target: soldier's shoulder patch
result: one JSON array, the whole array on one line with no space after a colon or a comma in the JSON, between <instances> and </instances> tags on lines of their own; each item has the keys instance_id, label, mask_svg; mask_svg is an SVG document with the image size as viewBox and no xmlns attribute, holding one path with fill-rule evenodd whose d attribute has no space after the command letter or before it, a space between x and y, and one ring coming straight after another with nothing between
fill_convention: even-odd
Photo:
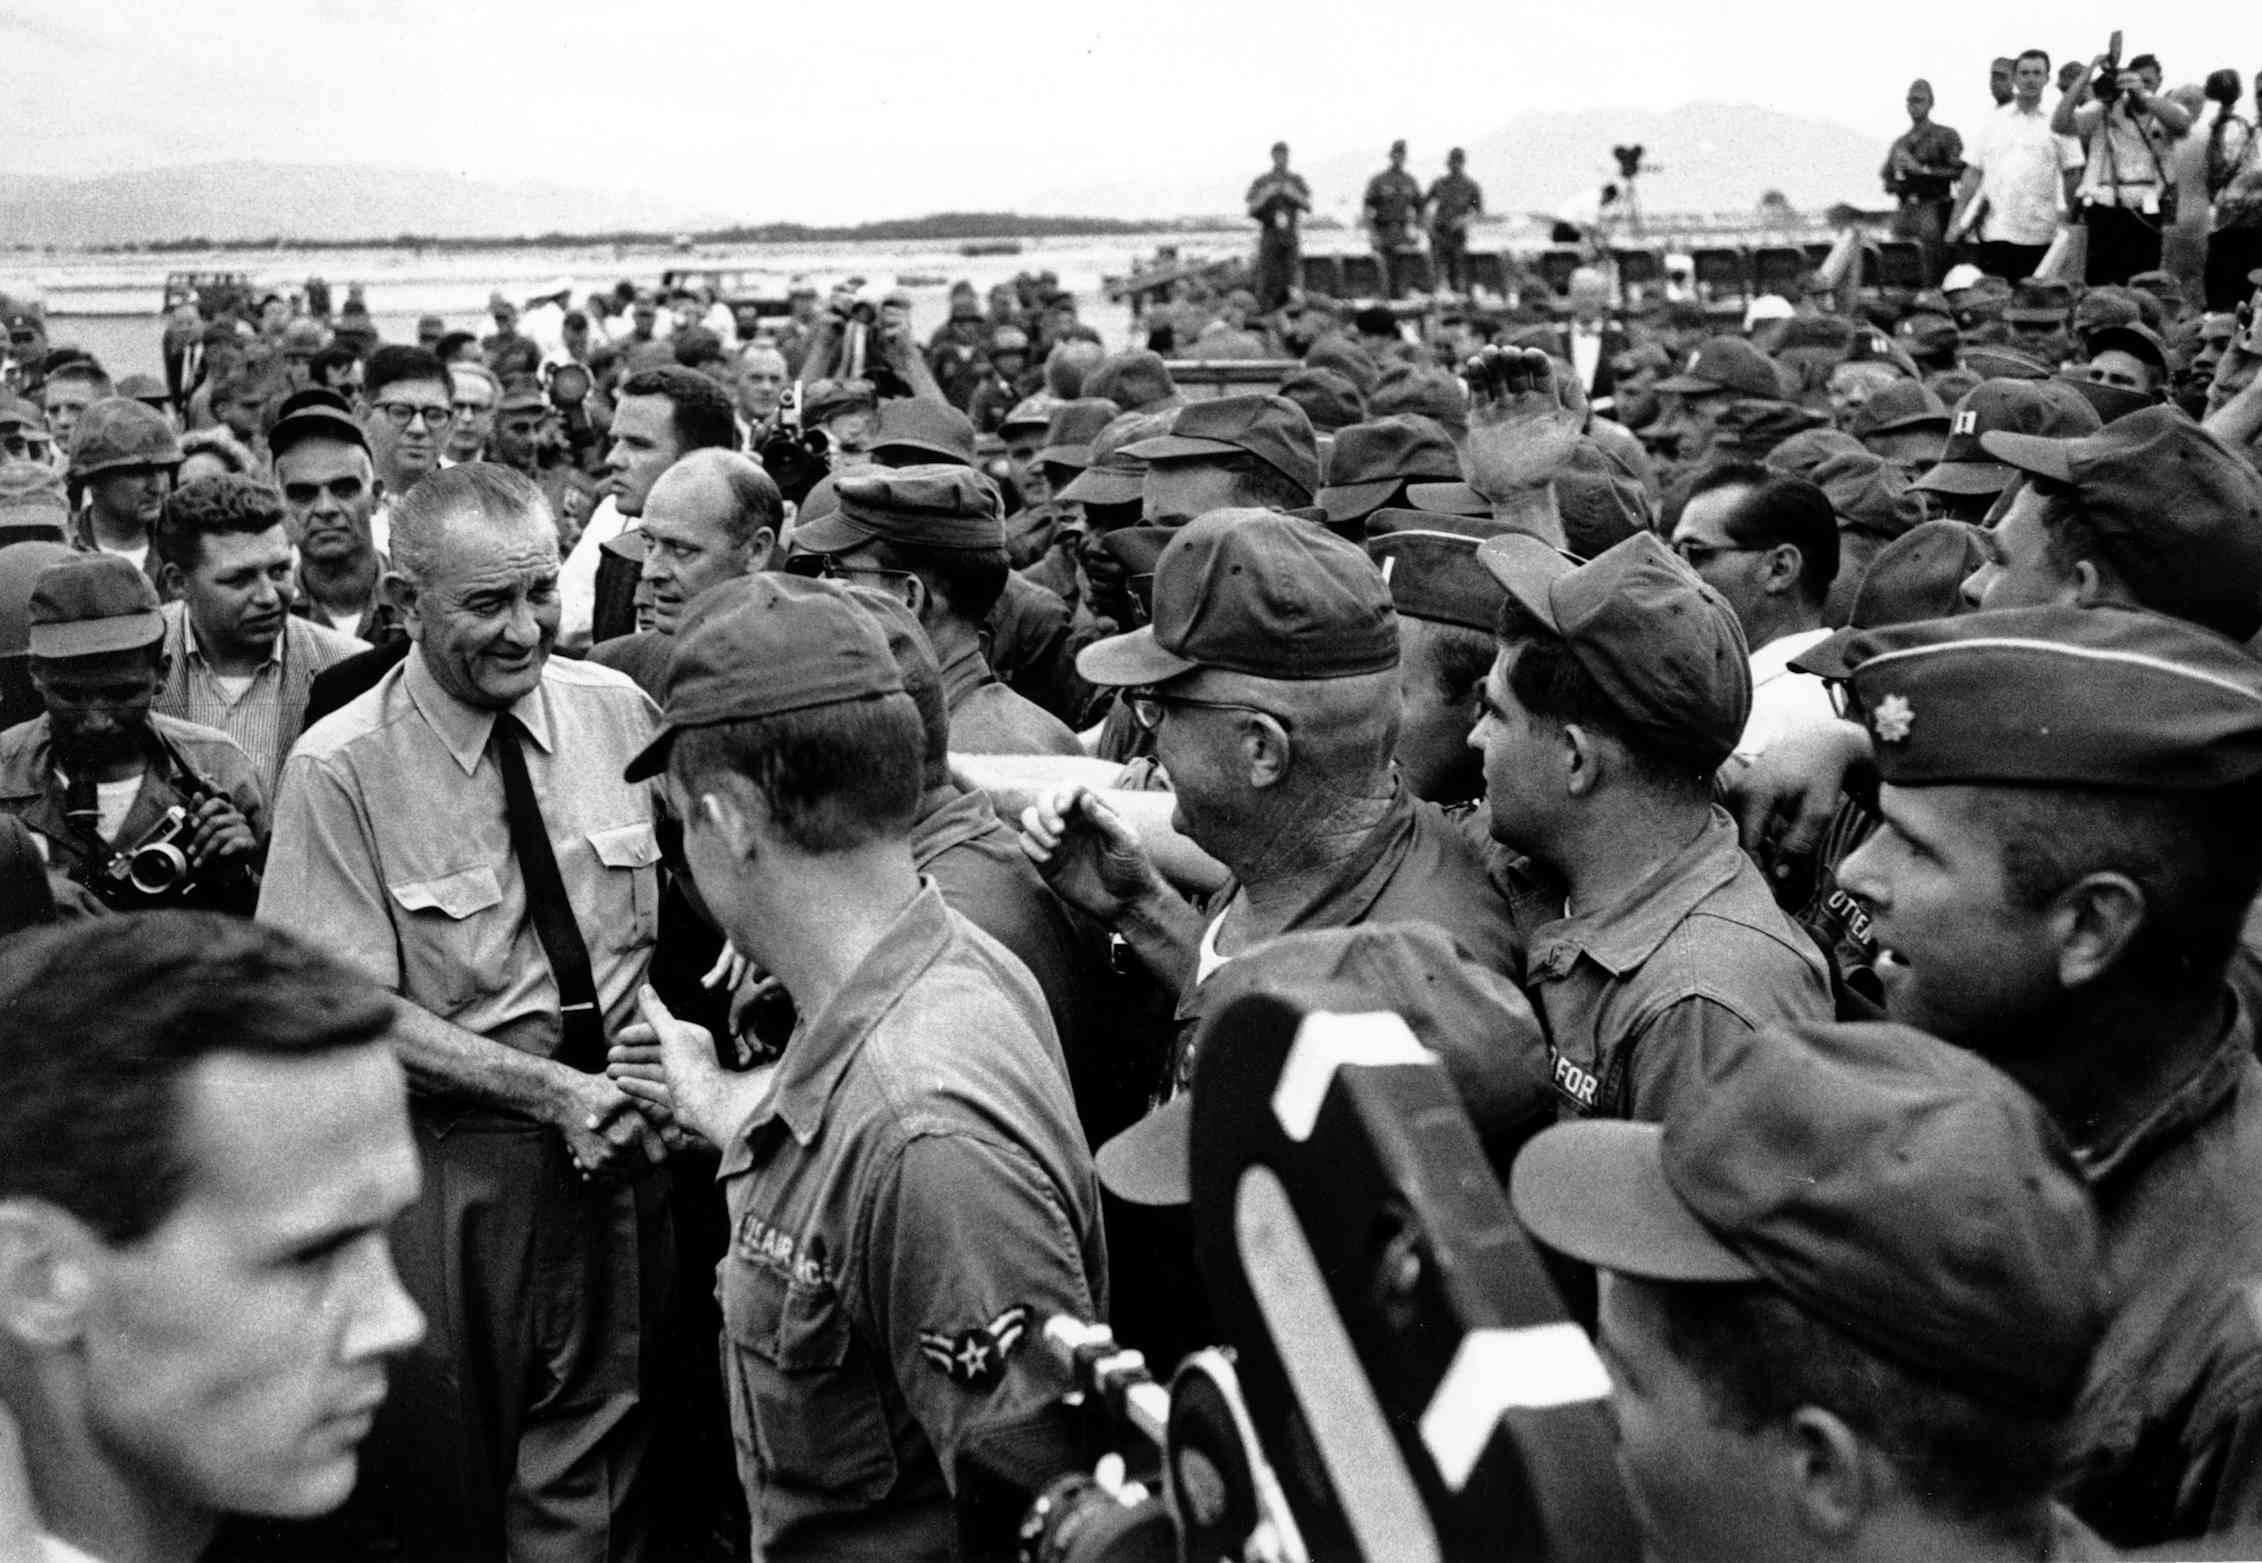
<instances>
[{"instance_id":1,"label":"soldier's shoulder patch","mask_svg":"<svg viewBox=\"0 0 2262 1563\"><path fill-rule=\"evenodd\" d=\"M1007 1359L1026 1334L1030 1310L1018 1305L1006 1309L986 1324L956 1331L924 1330L919 1334L920 1350L932 1367L955 1382L982 1393L992 1390L1002 1379Z\"/></svg>"}]
</instances>

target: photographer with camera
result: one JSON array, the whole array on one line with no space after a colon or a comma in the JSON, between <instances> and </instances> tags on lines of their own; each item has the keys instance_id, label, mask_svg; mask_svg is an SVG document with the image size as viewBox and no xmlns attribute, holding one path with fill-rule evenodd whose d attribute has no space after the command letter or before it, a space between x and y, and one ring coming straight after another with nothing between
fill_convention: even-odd
<instances>
[{"instance_id":1,"label":"photographer with camera","mask_svg":"<svg viewBox=\"0 0 2262 1563\"><path fill-rule=\"evenodd\" d=\"M257 866L266 830L266 800L251 761L227 734L153 711L167 674L166 621L148 577L122 556L94 552L58 562L39 575L29 602L30 675L46 709L43 715L0 733L0 810L19 817L38 837L51 870L119 909L192 907L249 914L257 895Z\"/></svg>"},{"instance_id":2,"label":"photographer with camera","mask_svg":"<svg viewBox=\"0 0 2262 1563\"><path fill-rule=\"evenodd\" d=\"M2155 56L2142 54L2123 65L2119 57L2121 34L2115 31L2109 50L2096 58L2061 99L2050 121L2053 133L2078 137L2088 159L2076 196L2088 237L2084 276L2087 285L2124 284L2134 275L2160 267L2164 233L2176 218L2176 177L2168 144L2190 129L2193 116L2180 104L2160 94L2161 69Z\"/></svg>"},{"instance_id":3,"label":"photographer with camera","mask_svg":"<svg viewBox=\"0 0 2262 1563\"><path fill-rule=\"evenodd\" d=\"M826 378L870 381L881 400L917 396L946 400L910 330L908 301L893 293L879 305L860 295L861 279L852 278L834 290L799 375L807 383Z\"/></svg>"}]
</instances>

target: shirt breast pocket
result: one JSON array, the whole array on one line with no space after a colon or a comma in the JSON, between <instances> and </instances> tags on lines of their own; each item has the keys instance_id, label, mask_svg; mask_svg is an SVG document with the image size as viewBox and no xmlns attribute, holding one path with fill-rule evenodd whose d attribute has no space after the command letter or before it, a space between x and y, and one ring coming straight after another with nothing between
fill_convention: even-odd
<instances>
[{"instance_id":1,"label":"shirt breast pocket","mask_svg":"<svg viewBox=\"0 0 2262 1563\"><path fill-rule=\"evenodd\" d=\"M587 839L595 857L605 870L607 912L625 907L627 917L605 916L600 924L619 949L634 950L649 946L656 934L661 854L654 825L647 821L587 832Z\"/></svg>"},{"instance_id":2,"label":"shirt breast pocket","mask_svg":"<svg viewBox=\"0 0 2262 1563\"><path fill-rule=\"evenodd\" d=\"M403 915L395 919L401 948L402 993L444 1015L474 1002L483 994L498 992L508 983L512 930L495 917L481 916L499 905L503 898L499 872L494 864L479 864L442 874L390 882L387 889Z\"/></svg>"},{"instance_id":3,"label":"shirt breast pocket","mask_svg":"<svg viewBox=\"0 0 2262 1563\"><path fill-rule=\"evenodd\" d=\"M882 1498L895 1483L897 1465L868 1347L858 1341L837 1289L828 1282L791 1279L768 1266L731 1260L723 1295L734 1436L767 1474L783 1483L864 1501Z\"/></svg>"}]
</instances>

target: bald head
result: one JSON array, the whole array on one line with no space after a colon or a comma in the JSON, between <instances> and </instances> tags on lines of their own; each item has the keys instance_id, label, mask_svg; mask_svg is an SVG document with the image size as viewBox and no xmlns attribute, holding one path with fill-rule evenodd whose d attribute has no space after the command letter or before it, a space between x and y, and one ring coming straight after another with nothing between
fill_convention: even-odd
<instances>
[{"instance_id":1,"label":"bald head","mask_svg":"<svg viewBox=\"0 0 2262 1563\"><path fill-rule=\"evenodd\" d=\"M681 612L712 587L767 566L782 518L782 497L760 465L735 451L709 447L685 454L656 480L646 500L642 520L647 545L642 574L652 593L657 628L672 635Z\"/></svg>"}]
</instances>

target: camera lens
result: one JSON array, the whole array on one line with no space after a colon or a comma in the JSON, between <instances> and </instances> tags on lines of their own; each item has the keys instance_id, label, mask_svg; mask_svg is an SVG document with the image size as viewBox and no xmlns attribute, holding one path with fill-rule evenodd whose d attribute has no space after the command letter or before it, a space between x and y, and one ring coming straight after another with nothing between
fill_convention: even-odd
<instances>
[{"instance_id":1,"label":"camera lens","mask_svg":"<svg viewBox=\"0 0 2262 1563\"><path fill-rule=\"evenodd\" d=\"M169 843L157 843L142 847L133 853L128 864L128 880L135 890L146 896L159 896L174 890L187 876L188 862L184 852Z\"/></svg>"}]
</instances>

